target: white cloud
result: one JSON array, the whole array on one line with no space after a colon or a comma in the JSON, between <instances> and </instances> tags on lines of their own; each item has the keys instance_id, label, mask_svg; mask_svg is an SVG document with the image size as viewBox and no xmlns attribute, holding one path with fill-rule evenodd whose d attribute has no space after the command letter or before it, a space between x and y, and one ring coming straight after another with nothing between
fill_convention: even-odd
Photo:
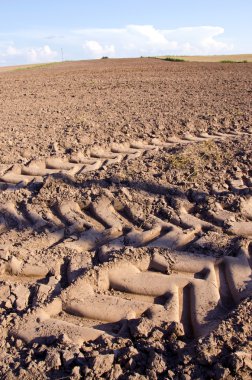
<instances>
[{"instance_id":1,"label":"white cloud","mask_svg":"<svg viewBox=\"0 0 252 380\"><path fill-rule=\"evenodd\" d=\"M136 37L143 37L146 43L152 45L152 44L161 46L167 44L167 40L162 32L162 31L155 29L153 26L149 25L129 25L126 29L126 34L132 34Z\"/></svg>"},{"instance_id":2,"label":"white cloud","mask_svg":"<svg viewBox=\"0 0 252 380\"><path fill-rule=\"evenodd\" d=\"M227 51L233 51L234 45L226 42L219 41L218 37L224 34L224 28L220 27L212 26L201 26L199 27L191 27L181 28L173 30L164 30L164 34L167 39L173 38L176 39L179 49L184 50L191 54L215 54L220 52L224 53Z\"/></svg>"},{"instance_id":3,"label":"white cloud","mask_svg":"<svg viewBox=\"0 0 252 380\"><path fill-rule=\"evenodd\" d=\"M129 25L124 28L116 29L83 29L74 31L73 34L84 39L83 47L87 55L87 59L91 55L97 57L105 54L117 57L147 55L178 54L176 55L191 54L211 54L224 53L233 50L234 45L220 40L220 36L224 35L224 31L223 27L209 26L192 27L172 29L158 29L151 25Z\"/></svg>"},{"instance_id":4,"label":"white cloud","mask_svg":"<svg viewBox=\"0 0 252 380\"><path fill-rule=\"evenodd\" d=\"M15 64L17 60L21 61L23 63L39 63L50 62L58 56L58 52L53 50L47 45L41 47L31 48L17 48L14 44L10 44L0 51L0 62L7 64Z\"/></svg>"},{"instance_id":5,"label":"white cloud","mask_svg":"<svg viewBox=\"0 0 252 380\"><path fill-rule=\"evenodd\" d=\"M57 51L52 50L48 45L45 45L45 46L37 48L32 48L27 50L26 54L29 62L33 63L48 62L49 62L56 58L58 54Z\"/></svg>"},{"instance_id":6,"label":"white cloud","mask_svg":"<svg viewBox=\"0 0 252 380\"><path fill-rule=\"evenodd\" d=\"M86 41L83 45L83 48L90 52L91 55L95 58L99 58L102 56L104 56L109 55L110 57L114 55L115 53L115 49L114 45L106 45L102 46L99 42L92 40L88 40L90 41Z\"/></svg>"},{"instance_id":7,"label":"white cloud","mask_svg":"<svg viewBox=\"0 0 252 380\"><path fill-rule=\"evenodd\" d=\"M6 49L5 56L14 56L19 55L19 51L15 46L9 45Z\"/></svg>"}]
</instances>

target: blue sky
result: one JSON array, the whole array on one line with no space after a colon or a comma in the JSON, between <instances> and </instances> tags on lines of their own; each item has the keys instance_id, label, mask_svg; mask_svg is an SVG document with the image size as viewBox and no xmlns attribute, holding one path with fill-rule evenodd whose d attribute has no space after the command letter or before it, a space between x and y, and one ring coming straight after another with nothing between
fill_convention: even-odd
<instances>
[{"instance_id":1,"label":"blue sky","mask_svg":"<svg viewBox=\"0 0 252 380\"><path fill-rule=\"evenodd\" d=\"M105 55L111 57L132 57L156 55L176 55L252 53L252 46L251 42L252 30L251 16L252 12L252 0L129 0L125 1L103 0L0 0L0 65L23 64L29 63L46 62L61 60L61 48L65 59L86 59L99 58Z\"/></svg>"}]
</instances>

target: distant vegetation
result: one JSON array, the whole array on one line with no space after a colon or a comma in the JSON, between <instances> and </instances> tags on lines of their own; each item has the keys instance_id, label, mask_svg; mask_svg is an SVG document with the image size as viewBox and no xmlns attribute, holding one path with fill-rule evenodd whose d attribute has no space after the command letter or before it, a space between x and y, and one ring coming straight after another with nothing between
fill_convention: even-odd
<instances>
[{"instance_id":1,"label":"distant vegetation","mask_svg":"<svg viewBox=\"0 0 252 380\"><path fill-rule=\"evenodd\" d=\"M252 62L252 54L234 54L232 55L219 55L199 56L160 56L155 58L157 58L169 61L183 60L189 62L201 62L230 63L236 63L234 62L241 63L247 63Z\"/></svg>"},{"instance_id":2,"label":"distant vegetation","mask_svg":"<svg viewBox=\"0 0 252 380\"><path fill-rule=\"evenodd\" d=\"M108 56L104 56L102 57L100 58L102 59L108 59Z\"/></svg>"},{"instance_id":3,"label":"distant vegetation","mask_svg":"<svg viewBox=\"0 0 252 380\"><path fill-rule=\"evenodd\" d=\"M25 66L21 66L15 67L15 65L12 69L12 71L21 70L26 70L40 68L46 68L46 67L61 63L63 62L48 62L50 63L33 64Z\"/></svg>"},{"instance_id":4,"label":"distant vegetation","mask_svg":"<svg viewBox=\"0 0 252 380\"><path fill-rule=\"evenodd\" d=\"M168 57L164 58L160 58L165 61L178 62L185 62L185 59L173 57Z\"/></svg>"},{"instance_id":5,"label":"distant vegetation","mask_svg":"<svg viewBox=\"0 0 252 380\"><path fill-rule=\"evenodd\" d=\"M220 63L248 63L248 61L246 60L239 61L231 60L221 60Z\"/></svg>"},{"instance_id":6,"label":"distant vegetation","mask_svg":"<svg viewBox=\"0 0 252 380\"><path fill-rule=\"evenodd\" d=\"M63 62L59 61L61 62L51 62L47 63L31 64L24 65L10 66L0 67L0 73L3 72L11 71L28 70L40 68L46 68L56 64L60 64ZM66 60L65 62L67 62Z\"/></svg>"}]
</instances>

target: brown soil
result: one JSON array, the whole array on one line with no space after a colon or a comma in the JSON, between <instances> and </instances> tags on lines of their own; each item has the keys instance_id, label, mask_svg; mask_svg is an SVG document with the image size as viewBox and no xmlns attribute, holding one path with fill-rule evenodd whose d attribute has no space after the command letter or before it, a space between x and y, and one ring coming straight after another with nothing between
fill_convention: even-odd
<instances>
[{"instance_id":1,"label":"brown soil","mask_svg":"<svg viewBox=\"0 0 252 380\"><path fill-rule=\"evenodd\" d=\"M230 65L162 62L154 59L131 59L55 64L51 66L1 73L0 170L0 301L1 321L0 372L3 379L219 379L250 379L252 369L251 353L252 179L251 124L251 65Z\"/></svg>"}]
</instances>

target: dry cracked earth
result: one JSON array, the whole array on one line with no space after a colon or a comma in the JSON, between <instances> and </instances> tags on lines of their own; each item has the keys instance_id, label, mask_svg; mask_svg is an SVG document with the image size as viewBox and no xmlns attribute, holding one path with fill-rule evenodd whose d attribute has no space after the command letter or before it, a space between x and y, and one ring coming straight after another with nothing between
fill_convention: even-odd
<instances>
[{"instance_id":1,"label":"dry cracked earth","mask_svg":"<svg viewBox=\"0 0 252 380\"><path fill-rule=\"evenodd\" d=\"M207 379L250 379L252 370L251 346L252 284L252 129L251 120L252 64L176 63L150 59L109 60L70 62L43 67L0 73L0 301L0 373L2 379Z\"/></svg>"}]
</instances>

